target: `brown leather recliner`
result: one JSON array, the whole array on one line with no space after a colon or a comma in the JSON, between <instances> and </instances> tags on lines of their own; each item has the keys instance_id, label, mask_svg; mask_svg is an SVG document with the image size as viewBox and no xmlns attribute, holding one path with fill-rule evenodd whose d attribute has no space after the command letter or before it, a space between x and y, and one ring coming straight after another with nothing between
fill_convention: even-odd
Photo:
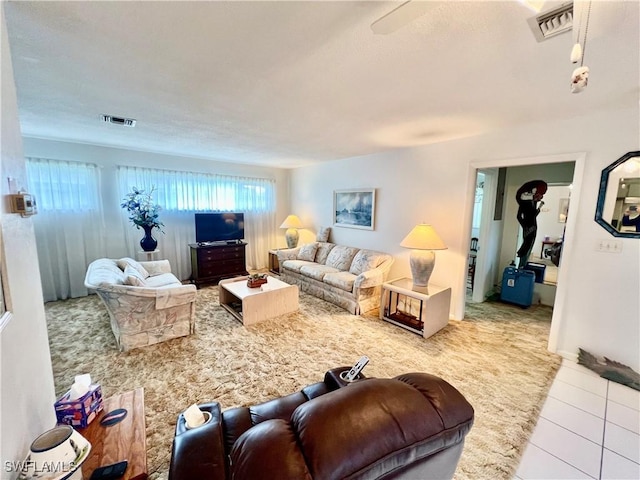
<instances>
[{"instance_id":1,"label":"brown leather recliner","mask_svg":"<svg viewBox=\"0 0 640 480\"><path fill-rule=\"evenodd\" d=\"M222 412L217 402L200 405L201 410L212 413L211 421L189 430L181 413L178 418L172 452L169 480L234 479L239 480L364 479L393 478L452 479L461 454L465 437L473 424L474 410L461 393L441 378L423 373L409 373L391 379L363 378L347 385L338 375L351 367L342 367L326 372L324 381L309 386L296 393L251 407L239 407Z\"/></svg>"}]
</instances>

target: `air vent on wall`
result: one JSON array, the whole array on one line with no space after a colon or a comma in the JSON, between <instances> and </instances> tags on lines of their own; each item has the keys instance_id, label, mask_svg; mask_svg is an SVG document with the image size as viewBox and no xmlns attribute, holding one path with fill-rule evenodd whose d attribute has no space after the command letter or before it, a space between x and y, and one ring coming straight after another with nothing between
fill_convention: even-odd
<instances>
[{"instance_id":1,"label":"air vent on wall","mask_svg":"<svg viewBox=\"0 0 640 480\"><path fill-rule=\"evenodd\" d=\"M104 122L125 126L131 127L135 127L136 121L137 120L109 115L102 114L101 117Z\"/></svg>"},{"instance_id":2,"label":"air vent on wall","mask_svg":"<svg viewBox=\"0 0 640 480\"><path fill-rule=\"evenodd\" d=\"M573 2L569 2L563 4L557 8L547 11L529 19L528 22L538 42L541 42L557 35L571 30L573 26Z\"/></svg>"}]
</instances>

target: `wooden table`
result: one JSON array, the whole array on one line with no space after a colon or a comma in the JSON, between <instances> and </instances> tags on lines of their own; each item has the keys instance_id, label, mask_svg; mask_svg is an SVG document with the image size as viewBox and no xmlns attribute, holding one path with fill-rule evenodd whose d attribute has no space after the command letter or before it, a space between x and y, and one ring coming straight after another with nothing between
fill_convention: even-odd
<instances>
[{"instance_id":1,"label":"wooden table","mask_svg":"<svg viewBox=\"0 0 640 480\"><path fill-rule=\"evenodd\" d=\"M267 290L262 291L260 287L250 289L247 285L247 276L223 280L219 281L219 304L228 311L245 326L253 324L298 310L299 306L298 300L299 290L296 285L290 285L271 276L267 277Z\"/></svg>"},{"instance_id":2,"label":"wooden table","mask_svg":"<svg viewBox=\"0 0 640 480\"><path fill-rule=\"evenodd\" d=\"M143 387L118 395L114 395L104 401L104 409L88 427L78 430L91 444L92 448L88 458L82 465L83 480L88 480L95 469L101 466L115 463L124 460L128 460L128 467L122 479L127 480L143 480L147 478L146 435ZM111 426L102 426L99 421L108 413L122 407L128 411L126 417L118 423Z\"/></svg>"}]
</instances>

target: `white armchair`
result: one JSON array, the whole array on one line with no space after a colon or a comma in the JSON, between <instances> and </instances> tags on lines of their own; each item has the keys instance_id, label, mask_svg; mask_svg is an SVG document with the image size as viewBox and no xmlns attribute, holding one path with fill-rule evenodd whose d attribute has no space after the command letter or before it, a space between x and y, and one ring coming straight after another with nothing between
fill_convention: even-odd
<instances>
[{"instance_id":1,"label":"white armchair","mask_svg":"<svg viewBox=\"0 0 640 480\"><path fill-rule=\"evenodd\" d=\"M106 306L118 348L122 351L162 342L174 338L192 334L195 330L195 303L197 291L195 285L183 285L171 272L170 264L167 260L138 262L130 258L123 258L118 260L102 258L96 260L89 265L85 279L85 286L95 291Z\"/></svg>"}]
</instances>

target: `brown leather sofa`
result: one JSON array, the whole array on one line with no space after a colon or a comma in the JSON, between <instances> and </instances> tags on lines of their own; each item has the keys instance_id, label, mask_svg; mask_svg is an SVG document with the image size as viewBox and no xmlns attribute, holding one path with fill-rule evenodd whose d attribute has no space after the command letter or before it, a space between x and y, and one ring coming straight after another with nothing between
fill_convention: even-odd
<instances>
[{"instance_id":1,"label":"brown leather sofa","mask_svg":"<svg viewBox=\"0 0 640 480\"><path fill-rule=\"evenodd\" d=\"M178 417L168 480L233 479L237 480L366 479L451 479L458 463L466 436L473 424L474 410L461 393L441 378L423 373L408 373L391 379L363 378L348 384L339 375L351 367L342 367L327 371L323 381L306 387L299 392L254 406L234 408L222 412L217 402L200 405L201 410L211 413L212 419L200 427L188 429L182 413Z\"/></svg>"}]
</instances>

